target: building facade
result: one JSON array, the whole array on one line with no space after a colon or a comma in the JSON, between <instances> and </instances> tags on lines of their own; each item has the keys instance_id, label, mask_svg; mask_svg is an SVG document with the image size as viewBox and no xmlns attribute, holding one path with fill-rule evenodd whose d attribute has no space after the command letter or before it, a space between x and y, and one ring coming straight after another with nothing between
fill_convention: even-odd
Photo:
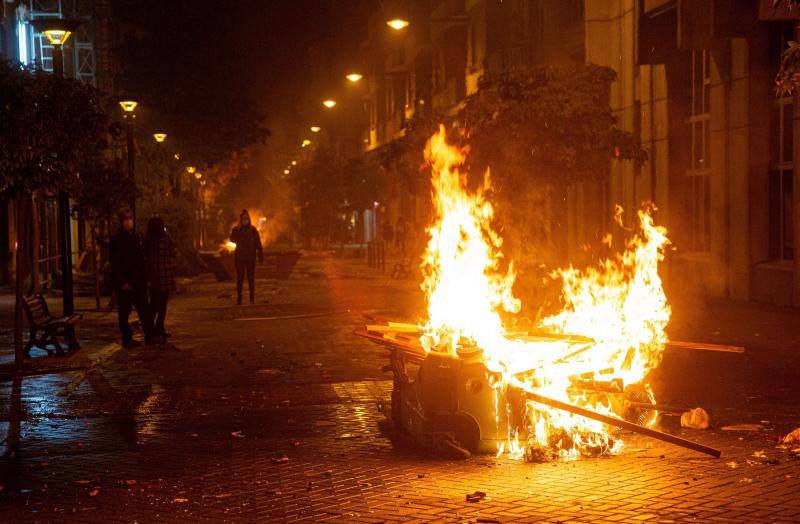
<instances>
[{"instance_id":1,"label":"building facade","mask_svg":"<svg viewBox=\"0 0 800 524\"><path fill-rule=\"evenodd\" d=\"M370 85L364 101L368 117L364 137L365 151L380 149L403 135L408 120L426 110L455 114L464 98L476 92L481 75L537 64L560 65L584 61L610 67L619 74L610 91L610 104L621 128L638 134L649 158L644 165L610 160L607 181L570 187L567 199L567 244L573 252L609 224L615 203L634 210L645 200L657 205L657 221L669 229L674 246L665 264L668 283L703 296L800 306L800 258L794 255L800 238L800 215L794 167L800 153L796 129L798 106L794 96L776 96L774 80L786 42L795 38L798 11L768 0L592 0L428 0L402 3L411 22L402 38L378 30L387 13L374 16L371 38L363 46L369 51ZM387 205L389 220L399 215L413 218L424 212L424 199L401 187L395 189Z\"/></svg>"},{"instance_id":2,"label":"building facade","mask_svg":"<svg viewBox=\"0 0 800 524\"><path fill-rule=\"evenodd\" d=\"M659 208L658 221L668 227L675 247L667 262L669 281L676 287L690 288L705 296L800 306L800 282L793 277L799 265L794 255L797 229L794 184L796 106L794 97L776 97L774 79L778 70L781 51L794 36L797 12L774 7L772 1L713 1L623 0L585 3L586 60L614 68L620 76L611 92L611 103L624 129L638 133L650 159L641 169L625 162L612 162L608 193L612 201L634 209L641 200L653 200Z\"/></svg>"}]
</instances>

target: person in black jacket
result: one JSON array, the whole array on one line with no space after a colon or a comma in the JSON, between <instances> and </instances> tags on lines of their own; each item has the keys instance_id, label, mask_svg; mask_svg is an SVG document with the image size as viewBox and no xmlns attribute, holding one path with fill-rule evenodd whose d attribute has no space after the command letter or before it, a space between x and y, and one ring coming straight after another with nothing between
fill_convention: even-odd
<instances>
[{"instance_id":1,"label":"person in black jacket","mask_svg":"<svg viewBox=\"0 0 800 524\"><path fill-rule=\"evenodd\" d=\"M263 264L263 252L259 233L256 227L252 225L248 211L244 209L240 216L239 225L233 228L230 235L230 240L236 244L234 258L237 276L237 304L242 305L242 290L244 276L247 272L249 291L250 305L255 302L254 277L256 256Z\"/></svg>"},{"instance_id":2,"label":"person in black jacket","mask_svg":"<svg viewBox=\"0 0 800 524\"><path fill-rule=\"evenodd\" d=\"M152 319L147 296L147 276L144 255L141 240L134 230L134 221L132 211L124 208L119 214L120 226L117 232L110 241L111 284L117 295L119 328L121 333L123 347L129 348L136 347L139 343L133 340L133 333L129 321L129 317L133 307L135 307L145 334L145 343L150 344L163 342L153 331Z\"/></svg>"}]
</instances>

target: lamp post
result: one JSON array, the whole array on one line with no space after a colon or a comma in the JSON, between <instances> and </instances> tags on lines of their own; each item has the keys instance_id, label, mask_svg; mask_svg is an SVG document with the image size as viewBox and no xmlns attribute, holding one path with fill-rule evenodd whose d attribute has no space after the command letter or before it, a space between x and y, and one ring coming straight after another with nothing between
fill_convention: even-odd
<instances>
[{"instance_id":1,"label":"lamp post","mask_svg":"<svg viewBox=\"0 0 800 524\"><path fill-rule=\"evenodd\" d=\"M77 20L50 18L39 18L31 22L31 24L37 32L42 33L53 47L53 73L60 77L64 77L63 60L63 46L69 39L72 33L80 26L81 22Z\"/></svg>"},{"instance_id":2,"label":"lamp post","mask_svg":"<svg viewBox=\"0 0 800 524\"><path fill-rule=\"evenodd\" d=\"M157 209L160 204L162 188L162 174L159 168L156 175L156 196L155 200ZM158 132L152 134L153 138L157 144L163 144L167 137L167 133ZM161 153L159 151L159 156Z\"/></svg>"},{"instance_id":3,"label":"lamp post","mask_svg":"<svg viewBox=\"0 0 800 524\"><path fill-rule=\"evenodd\" d=\"M74 306L73 283L71 209L69 194L62 187L58 194L58 209L59 213L58 232L61 239L61 250L60 257L62 277L62 306L63 316L74 314ZM63 53L63 46L68 40L76 28L80 25L80 21L63 19L54 19L43 18L32 21L35 30L41 32L53 46L53 74L60 78L64 78ZM37 267L31 270L38 272L39 268Z\"/></svg>"},{"instance_id":4,"label":"lamp post","mask_svg":"<svg viewBox=\"0 0 800 524\"><path fill-rule=\"evenodd\" d=\"M139 102L129 99L125 99L118 102L123 111L123 115L126 123L127 159L127 176L133 183L134 189L136 186L135 180L134 157L134 128L135 110ZM131 198L130 206L135 221L136 212L135 191Z\"/></svg>"}]
</instances>

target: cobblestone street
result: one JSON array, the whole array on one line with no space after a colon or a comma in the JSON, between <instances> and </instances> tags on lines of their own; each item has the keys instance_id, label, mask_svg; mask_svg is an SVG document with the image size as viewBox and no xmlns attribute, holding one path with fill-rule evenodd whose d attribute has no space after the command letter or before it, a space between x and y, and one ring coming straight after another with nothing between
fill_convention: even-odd
<instances>
[{"instance_id":1,"label":"cobblestone street","mask_svg":"<svg viewBox=\"0 0 800 524\"><path fill-rule=\"evenodd\" d=\"M367 313L413 320L424 304L413 280L393 281L360 262L307 255L290 281L260 280L256 306L232 306L232 286L205 275L187 284L187 292L176 296L170 313L172 345L122 350L115 339L115 313L85 311L80 333L86 349L60 362L70 371L0 381L1 406L0 437L13 433L15 420L21 418L19 446L0 461L0 513L4 522L96 522L213 521L470 522L796 521L800 512L800 459L777 446L778 439L800 423L799 363L800 323L796 313L727 303L711 304L702 312L676 314L672 336L683 339L747 345L745 355L679 350L669 351L653 382L660 401L702 406L715 416L716 428L707 431L679 429L679 424L663 423L662 429L723 450L720 460L628 434L622 455L574 462L529 463L479 456L462 462L439 458L396 438L379 408L390 399L391 374L380 371L387 361L383 350L353 335ZM720 429L733 424L757 424L747 432ZM2 342L7 349L11 325L4 316ZM468 503L465 495L485 491L485 499Z\"/></svg>"}]
</instances>

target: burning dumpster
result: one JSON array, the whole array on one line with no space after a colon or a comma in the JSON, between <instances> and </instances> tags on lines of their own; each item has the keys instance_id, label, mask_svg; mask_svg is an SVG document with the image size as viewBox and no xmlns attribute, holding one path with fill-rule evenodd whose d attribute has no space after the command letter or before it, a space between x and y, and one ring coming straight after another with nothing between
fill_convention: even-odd
<instances>
[{"instance_id":1,"label":"burning dumpster","mask_svg":"<svg viewBox=\"0 0 800 524\"><path fill-rule=\"evenodd\" d=\"M576 459L581 456L619 452L623 443L613 429L622 428L718 457L719 451L653 429L660 408L646 378L660 362L668 342L665 330L671 314L657 269L668 241L665 229L655 225L648 209L638 212L639 229L627 239L623 253L584 271L570 267L553 273L562 283L561 311L539 320L532 330L522 332L509 328L509 319L520 311L521 303L512 290L515 277L512 264L502 265L501 238L492 228L492 208L481 192L470 192L459 169L466 159L462 151L447 144L443 127L426 146L426 158L431 168L436 221L429 229L429 240L421 267L425 278L421 286L427 297L427 318L414 325L374 319L358 334L388 348L393 376L392 419L422 444L459 455L492 451L516 457Z\"/></svg>"}]
</instances>

